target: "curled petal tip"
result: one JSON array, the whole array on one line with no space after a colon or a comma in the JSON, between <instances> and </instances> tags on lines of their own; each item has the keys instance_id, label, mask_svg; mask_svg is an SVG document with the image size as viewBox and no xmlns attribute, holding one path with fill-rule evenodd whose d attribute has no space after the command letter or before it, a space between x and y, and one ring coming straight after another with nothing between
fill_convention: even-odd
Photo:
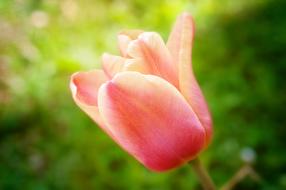
<instances>
[{"instance_id":1,"label":"curled petal tip","mask_svg":"<svg viewBox=\"0 0 286 190\"><path fill-rule=\"evenodd\" d=\"M97 105L97 91L100 85L107 80L107 78L103 72L102 70L91 70L93 71L83 72L77 72L72 75L70 81L70 88L72 92L73 96L73 97L77 103L85 104L90 106Z\"/></svg>"},{"instance_id":2,"label":"curled petal tip","mask_svg":"<svg viewBox=\"0 0 286 190\"><path fill-rule=\"evenodd\" d=\"M73 98L76 104L88 115L104 130L108 132L105 128L102 120L99 114L97 106L98 101L97 100L97 95L98 89L106 80L107 82L107 78L102 70L90 70L92 71L84 72L77 72L72 75L70 79L70 89L72 93Z\"/></svg>"},{"instance_id":3,"label":"curled petal tip","mask_svg":"<svg viewBox=\"0 0 286 190\"><path fill-rule=\"evenodd\" d=\"M70 82L69 85L70 83L70 88L73 96L75 96L77 91L77 88L75 84L74 83L74 77L79 73L77 72L75 73L73 73L70 78Z\"/></svg>"}]
</instances>

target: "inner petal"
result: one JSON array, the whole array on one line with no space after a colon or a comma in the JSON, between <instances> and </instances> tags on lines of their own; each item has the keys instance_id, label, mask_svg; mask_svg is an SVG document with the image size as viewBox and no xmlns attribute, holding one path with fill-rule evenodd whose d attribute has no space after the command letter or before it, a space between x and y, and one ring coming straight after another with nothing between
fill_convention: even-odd
<instances>
[{"instance_id":1,"label":"inner petal","mask_svg":"<svg viewBox=\"0 0 286 190\"><path fill-rule=\"evenodd\" d=\"M103 70L110 79L114 77L117 73L124 71L134 71L146 74L150 72L149 71L146 65L142 59L138 58L126 58L119 56L113 55L106 53L104 53L102 57Z\"/></svg>"},{"instance_id":2,"label":"inner petal","mask_svg":"<svg viewBox=\"0 0 286 190\"><path fill-rule=\"evenodd\" d=\"M130 57L135 58L139 58L143 60L150 73L161 77L172 83L174 86L178 87L178 78L177 69L173 63L173 61L169 51L160 35L154 32L144 32L138 36L138 39L131 41L128 46L127 52Z\"/></svg>"},{"instance_id":3,"label":"inner petal","mask_svg":"<svg viewBox=\"0 0 286 190\"><path fill-rule=\"evenodd\" d=\"M144 32L141 30L136 29L134 30L125 30L121 31L118 35L118 41L119 49L120 51L122 56L124 57L128 57L127 53L127 49L128 45L131 41L135 39L142 33Z\"/></svg>"}]
</instances>

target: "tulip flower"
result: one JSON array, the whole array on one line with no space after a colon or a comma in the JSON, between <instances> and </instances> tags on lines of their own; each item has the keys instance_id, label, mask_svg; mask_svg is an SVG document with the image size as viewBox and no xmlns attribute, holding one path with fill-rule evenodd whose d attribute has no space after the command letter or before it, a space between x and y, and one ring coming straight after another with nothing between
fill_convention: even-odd
<instances>
[{"instance_id":1,"label":"tulip flower","mask_svg":"<svg viewBox=\"0 0 286 190\"><path fill-rule=\"evenodd\" d=\"M192 47L194 36L194 23L192 17L188 13L184 13L177 18L166 45L160 35L154 32L146 32L139 30L127 30L119 33L118 38L120 52L119 56L106 53L102 55L102 70L98 69L85 72L78 72L72 75L70 85L74 102L88 115L121 147L149 169L156 171L165 171L179 166L197 157L200 152L205 149L210 142L212 135L212 123L210 114L204 97L194 75L192 67Z\"/></svg>"}]
</instances>

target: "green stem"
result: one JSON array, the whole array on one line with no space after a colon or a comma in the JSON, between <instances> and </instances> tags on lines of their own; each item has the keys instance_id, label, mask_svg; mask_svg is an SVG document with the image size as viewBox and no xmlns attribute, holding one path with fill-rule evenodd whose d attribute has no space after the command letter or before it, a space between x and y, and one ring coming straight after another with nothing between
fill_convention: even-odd
<instances>
[{"instance_id":1,"label":"green stem","mask_svg":"<svg viewBox=\"0 0 286 190\"><path fill-rule=\"evenodd\" d=\"M196 159L189 162L192 166L204 189L205 190L214 190L216 189L215 185L212 180L207 171L199 159L200 158L196 158Z\"/></svg>"}]
</instances>

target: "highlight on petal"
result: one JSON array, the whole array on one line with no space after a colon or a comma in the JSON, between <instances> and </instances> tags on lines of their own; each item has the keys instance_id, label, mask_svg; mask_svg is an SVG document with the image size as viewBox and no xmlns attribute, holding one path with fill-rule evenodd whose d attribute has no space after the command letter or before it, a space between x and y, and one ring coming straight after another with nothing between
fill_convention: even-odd
<instances>
[{"instance_id":1,"label":"highlight on petal","mask_svg":"<svg viewBox=\"0 0 286 190\"><path fill-rule=\"evenodd\" d=\"M106 53L105 52L102 56L102 66L104 71L109 78L111 78L116 74L119 72L121 72L124 66L124 64L126 60L127 59L120 56L117 56Z\"/></svg>"},{"instance_id":2,"label":"highlight on petal","mask_svg":"<svg viewBox=\"0 0 286 190\"><path fill-rule=\"evenodd\" d=\"M170 169L180 165L194 158L203 148L205 141L205 131L192 109L183 97L175 87L163 79L157 76L141 74L137 72L121 72L115 76L112 80L102 85L99 90L98 100L99 110L100 114L114 138L120 146L132 155L148 168L157 171L162 171Z\"/></svg>"},{"instance_id":3,"label":"highlight on petal","mask_svg":"<svg viewBox=\"0 0 286 190\"><path fill-rule=\"evenodd\" d=\"M136 39L143 31L144 33L144 31L136 29L134 30L125 30L121 31L118 35L118 39L119 49L121 53L122 56L125 57L127 56L127 51L126 53L128 45L131 41Z\"/></svg>"},{"instance_id":4,"label":"highlight on petal","mask_svg":"<svg viewBox=\"0 0 286 190\"><path fill-rule=\"evenodd\" d=\"M77 105L87 114L97 123L103 128L104 124L99 114L97 103L98 90L101 85L108 80L106 76L102 70L91 70L93 71L83 72L78 72L72 75L71 78L70 84L70 88L72 92L73 98Z\"/></svg>"},{"instance_id":5,"label":"highlight on petal","mask_svg":"<svg viewBox=\"0 0 286 190\"><path fill-rule=\"evenodd\" d=\"M170 36L167 43L169 50L172 54L175 63L179 69L179 88L181 92L186 99L192 107L194 111L197 115L200 121L205 128L207 133L206 144L207 145L211 139L212 133L212 122L210 114L205 100L201 90L195 78L192 67L192 46L194 35L194 23L191 15L187 13L183 13L183 14L179 16L174 26Z\"/></svg>"},{"instance_id":6,"label":"highlight on petal","mask_svg":"<svg viewBox=\"0 0 286 190\"><path fill-rule=\"evenodd\" d=\"M149 72L148 69L142 59L136 58L137 59L129 58L125 58L118 56L113 55L106 53L104 53L102 57L102 59L103 69L105 73L110 79L116 74L123 71L135 71L146 74Z\"/></svg>"},{"instance_id":7,"label":"highlight on petal","mask_svg":"<svg viewBox=\"0 0 286 190\"><path fill-rule=\"evenodd\" d=\"M170 82L177 87L178 87L178 78L177 69L172 62L173 62L172 58L163 40L160 35L154 32L144 32L138 36L138 39L133 41L129 43L128 47L127 52L130 57L136 58L140 58L144 61L148 68L148 69L151 73L152 74L157 75L165 79Z\"/></svg>"}]
</instances>

